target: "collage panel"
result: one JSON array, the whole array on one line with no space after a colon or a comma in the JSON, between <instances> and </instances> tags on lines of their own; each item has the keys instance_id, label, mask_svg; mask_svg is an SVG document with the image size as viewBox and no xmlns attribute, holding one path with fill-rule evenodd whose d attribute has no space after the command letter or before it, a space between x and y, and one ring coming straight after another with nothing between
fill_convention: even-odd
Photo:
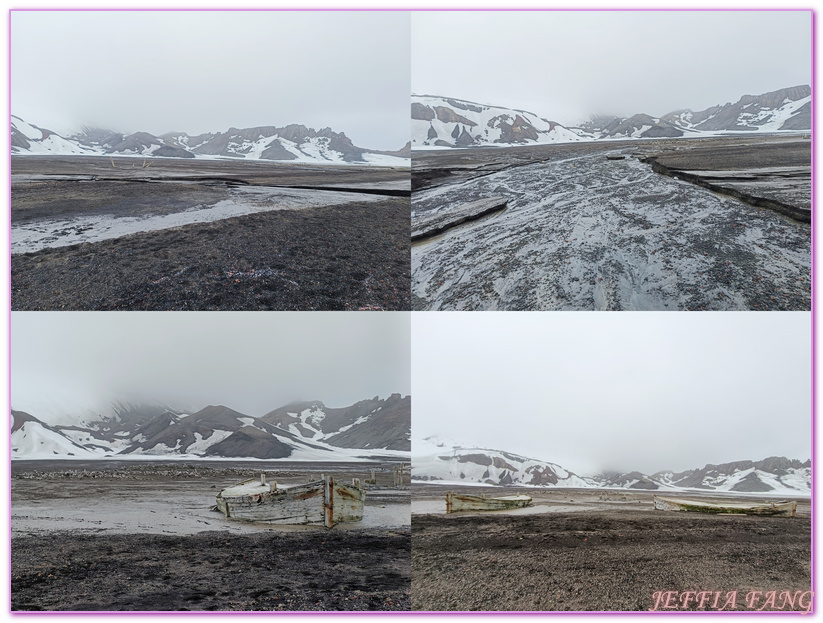
<instances>
[{"instance_id":1,"label":"collage panel","mask_svg":"<svg viewBox=\"0 0 823 623\"><path fill-rule=\"evenodd\" d=\"M801 312L762 313L482 314L465 312L450 314L414 313L412 323L413 434L412 443L412 609L420 611L760 611L812 610L812 457L810 314Z\"/></svg>"},{"instance_id":2,"label":"collage panel","mask_svg":"<svg viewBox=\"0 0 823 623\"><path fill-rule=\"evenodd\" d=\"M417 310L550 310L809 311L811 303L811 114L812 11L631 11L421 12L412 13L412 309Z\"/></svg>"},{"instance_id":3,"label":"collage panel","mask_svg":"<svg viewBox=\"0 0 823 623\"><path fill-rule=\"evenodd\" d=\"M263 611L408 610L410 606L410 529L409 464L410 436L409 313L207 313L15 312L12 319L11 534L11 611Z\"/></svg>"},{"instance_id":4,"label":"collage panel","mask_svg":"<svg viewBox=\"0 0 823 623\"><path fill-rule=\"evenodd\" d=\"M11 11L11 309L16 310L409 310L409 13L394 12L208 11L33 11ZM62 50L58 56L43 41Z\"/></svg>"}]
</instances>

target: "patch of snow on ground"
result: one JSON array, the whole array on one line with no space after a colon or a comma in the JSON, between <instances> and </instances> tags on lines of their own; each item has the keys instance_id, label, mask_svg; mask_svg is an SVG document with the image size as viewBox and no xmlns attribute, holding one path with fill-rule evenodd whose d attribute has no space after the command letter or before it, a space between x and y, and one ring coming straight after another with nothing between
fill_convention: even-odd
<instances>
[{"instance_id":1,"label":"patch of snow on ground","mask_svg":"<svg viewBox=\"0 0 823 623\"><path fill-rule=\"evenodd\" d=\"M154 457L168 455L175 455L180 447L181 443L179 440L174 448L162 443L157 444L153 447L148 449L139 449L129 455L141 454L147 456L152 456Z\"/></svg>"},{"instance_id":2,"label":"patch of snow on ground","mask_svg":"<svg viewBox=\"0 0 823 623\"><path fill-rule=\"evenodd\" d=\"M404 158L382 154L364 153L362 157L367 164L374 166L378 166L398 168L411 168L411 158Z\"/></svg>"},{"instance_id":3,"label":"patch of snow on ground","mask_svg":"<svg viewBox=\"0 0 823 623\"><path fill-rule=\"evenodd\" d=\"M171 214L143 217L118 217L113 215L85 216L69 219L36 221L12 227L11 236L12 253L21 253L85 242L94 242L121 237L132 233L152 231L196 223L210 222L260 212L338 205L353 202L376 202L384 199L381 195L342 192L254 187L232 188L231 198L222 200L212 205L206 205Z\"/></svg>"}]
</instances>

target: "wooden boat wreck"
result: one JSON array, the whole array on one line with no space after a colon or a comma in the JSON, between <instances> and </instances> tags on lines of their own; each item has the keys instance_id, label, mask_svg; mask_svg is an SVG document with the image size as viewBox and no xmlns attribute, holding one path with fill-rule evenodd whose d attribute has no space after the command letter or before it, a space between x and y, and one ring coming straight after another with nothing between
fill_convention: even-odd
<instances>
[{"instance_id":1,"label":"wooden boat wreck","mask_svg":"<svg viewBox=\"0 0 823 623\"><path fill-rule=\"evenodd\" d=\"M503 510L527 507L532 504L532 497L525 495L498 496L488 497L484 494L479 495L455 494L451 492L447 492L446 497L446 513L470 511L484 511Z\"/></svg>"},{"instance_id":2,"label":"wooden boat wreck","mask_svg":"<svg viewBox=\"0 0 823 623\"><path fill-rule=\"evenodd\" d=\"M797 501L765 502L742 502L714 503L688 499L680 499L664 497L653 495L654 508L658 510L688 511L721 514L733 514L779 516L787 516L796 517Z\"/></svg>"},{"instance_id":3,"label":"wooden boat wreck","mask_svg":"<svg viewBox=\"0 0 823 623\"><path fill-rule=\"evenodd\" d=\"M321 480L299 485L278 487L276 482L267 483L263 474L259 479L250 479L223 490L217 496L217 509L230 518L263 523L321 525L330 528L338 523L362 520L366 491L355 478L350 485L335 482L331 476L324 475Z\"/></svg>"}]
</instances>

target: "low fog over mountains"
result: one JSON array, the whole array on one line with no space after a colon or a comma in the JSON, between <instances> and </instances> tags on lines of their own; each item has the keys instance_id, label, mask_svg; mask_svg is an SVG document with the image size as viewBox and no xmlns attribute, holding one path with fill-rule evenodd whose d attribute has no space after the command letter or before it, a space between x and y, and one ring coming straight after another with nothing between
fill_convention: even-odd
<instances>
[{"instance_id":1,"label":"low fog over mountains","mask_svg":"<svg viewBox=\"0 0 823 623\"><path fill-rule=\"evenodd\" d=\"M291 403L278 408L259 418L249 416L222 405L211 405L190 414L159 404L116 404L113 417L100 416L72 425L51 425L26 412L12 410L11 453L13 459L92 458L146 455L157 457L317 460L344 460L360 457L401 456L410 450L410 397L393 394L384 400L376 396L343 408L329 408L319 401Z\"/></svg>"},{"instance_id":2,"label":"low fog over mountains","mask_svg":"<svg viewBox=\"0 0 823 623\"><path fill-rule=\"evenodd\" d=\"M393 152L372 150L355 146L345 134L334 132L330 127L317 130L296 124L281 127L267 126L243 129L231 128L224 132L210 133L193 136L180 132L172 132L157 136L143 131L127 135L99 128L86 128L75 134L65 137L13 115L11 119L11 154L90 155L121 155L181 158L224 158L313 163L344 163L392 166L408 166L410 145Z\"/></svg>"}]
</instances>

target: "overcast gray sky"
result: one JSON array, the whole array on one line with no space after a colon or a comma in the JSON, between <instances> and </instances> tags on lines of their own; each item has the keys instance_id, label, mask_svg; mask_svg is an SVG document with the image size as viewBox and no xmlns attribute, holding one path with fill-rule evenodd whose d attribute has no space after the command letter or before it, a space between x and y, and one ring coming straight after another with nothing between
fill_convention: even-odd
<instances>
[{"instance_id":1,"label":"overcast gray sky","mask_svg":"<svg viewBox=\"0 0 823 623\"><path fill-rule=\"evenodd\" d=\"M441 95L483 103L523 109L566 125L583 121L593 112L624 116L642 113L660 116L677 109L703 110L711 106L736 101L744 94L755 95L800 84L811 84L811 12L807 11L642 11L416 12L412 15L412 93Z\"/></svg>"},{"instance_id":2,"label":"overcast gray sky","mask_svg":"<svg viewBox=\"0 0 823 623\"><path fill-rule=\"evenodd\" d=\"M645 312L593 313L415 313L412 320L413 443L430 435L477 446L508 451L556 463L581 475L605 469L651 473L665 469L682 470L735 460L758 460L774 455L807 460L811 452L811 314L800 312L740 312L704 313Z\"/></svg>"},{"instance_id":3,"label":"overcast gray sky","mask_svg":"<svg viewBox=\"0 0 823 623\"><path fill-rule=\"evenodd\" d=\"M324 312L200 312L196 313L98 312L13 312L11 339L11 406L51 422L64 415L102 408L112 398L175 400L196 409L212 404L222 404L256 418L293 400L320 400L330 407L342 407L378 395L383 398L392 393L410 394L410 321L408 313Z\"/></svg>"},{"instance_id":4,"label":"overcast gray sky","mask_svg":"<svg viewBox=\"0 0 823 623\"><path fill-rule=\"evenodd\" d=\"M397 150L409 140L410 17L408 12L190 11L13 11L11 21L11 112L36 125L61 132L84 125L94 125L124 132L146 131L157 135L175 130L195 134L266 125L302 124L317 129L328 126L347 135L358 147Z\"/></svg>"}]
</instances>

